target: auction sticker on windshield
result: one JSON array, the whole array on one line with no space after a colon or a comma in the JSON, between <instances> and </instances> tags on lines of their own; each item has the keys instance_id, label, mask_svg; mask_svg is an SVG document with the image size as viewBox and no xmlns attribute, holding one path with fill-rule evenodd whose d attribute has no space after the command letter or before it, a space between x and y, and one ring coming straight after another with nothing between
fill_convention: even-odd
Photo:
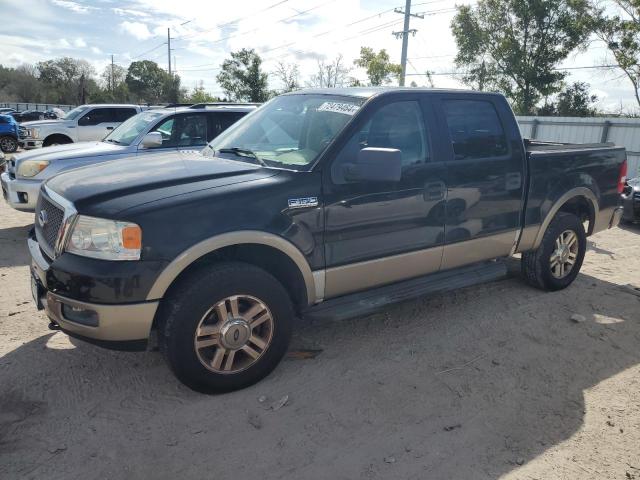
<instances>
[{"instance_id":1,"label":"auction sticker on windshield","mask_svg":"<svg viewBox=\"0 0 640 480\"><path fill-rule=\"evenodd\" d=\"M349 115L353 115L357 112L360 107L356 105L350 103L334 102L325 102L317 108L318 111L322 111L338 113Z\"/></svg>"}]
</instances>

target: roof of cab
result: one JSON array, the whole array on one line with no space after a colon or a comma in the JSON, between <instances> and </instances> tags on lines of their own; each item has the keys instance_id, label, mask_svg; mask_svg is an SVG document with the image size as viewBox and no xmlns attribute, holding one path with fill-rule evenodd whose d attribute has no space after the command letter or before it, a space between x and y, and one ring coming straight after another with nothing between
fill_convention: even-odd
<instances>
[{"instance_id":1,"label":"roof of cab","mask_svg":"<svg viewBox=\"0 0 640 480\"><path fill-rule=\"evenodd\" d=\"M402 87L384 86L376 87L372 86L370 87L349 87L327 88L318 88L304 89L287 93L286 95L326 95L349 96L364 98L368 98L384 94L405 93L419 93L462 94L501 95L493 92L487 92L464 89L447 89L416 87Z\"/></svg>"}]
</instances>

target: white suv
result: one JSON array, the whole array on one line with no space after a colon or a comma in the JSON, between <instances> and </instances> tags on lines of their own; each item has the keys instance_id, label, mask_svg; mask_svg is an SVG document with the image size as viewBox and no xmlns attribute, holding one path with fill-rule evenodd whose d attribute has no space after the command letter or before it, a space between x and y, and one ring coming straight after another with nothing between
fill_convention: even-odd
<instances>
[{"instance_id":1,"label":"white suv","mask_svg":"<svg viewBox=\"0 0 640 480\"><path fill-rule=\"evenodd\" d=\"M22 148L29 149L86 141L100 141L116 127L129 118L141 112L143 108L137 105L115 104L97 104L95 105L82 105L70 111L61 119L26 122L21 124L19 130L19 143Z\"/></svg>"}]
</instances>

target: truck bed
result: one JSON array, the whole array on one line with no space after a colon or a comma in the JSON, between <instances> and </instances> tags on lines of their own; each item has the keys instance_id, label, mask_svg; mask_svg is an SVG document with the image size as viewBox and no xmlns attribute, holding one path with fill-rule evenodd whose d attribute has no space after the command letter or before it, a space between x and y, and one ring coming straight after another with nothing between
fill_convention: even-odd
<instances>
[{"instance_id":1,"label":"truck bed","mask_svg":"<svg viewBox=\"0 0 640 480\"><path fill-rule=\"evenodd\" d=\"M623 149L625 147L617 147L613 142L601 143L590 143L580 144L572 143L550 142L541 141L528 139L524 139L525 148L527 153L540 153L563 152L591 150L600 150Z\"/></svg>"}]
</instances>

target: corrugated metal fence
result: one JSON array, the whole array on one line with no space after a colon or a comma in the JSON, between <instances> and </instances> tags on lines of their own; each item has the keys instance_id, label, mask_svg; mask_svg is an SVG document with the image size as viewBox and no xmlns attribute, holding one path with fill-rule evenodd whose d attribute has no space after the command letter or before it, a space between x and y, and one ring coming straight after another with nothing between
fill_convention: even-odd
<instances>
[{"instance_id":1,"label":"corrugated metal fence","mask_svg":"<svg viewBox=\"0 0 640 480\"><path fill-rule=\"evenodd\" d=\"M587 143L610 142L626 147L628 160L628 178L640 176L640 119L633 118L601 117L580 118L576 117L552 117L518 116L517 118L523 137L537 140L574 143Z\"/></svg>"},{"instance_id":2,"label":"corrugated metal fence","mask_svg":"<svg viewBox=\"0 0 640 480\"><path fill-rule=\"evenodd\" d=\"M20 112L22 111L31 110L45 111L54 108L59 108L66 112L74 108L74 105L53 104L39 103L12 102L11 102L0 102L0 107L12 108Z\"/></svg>"}]
</instances>

